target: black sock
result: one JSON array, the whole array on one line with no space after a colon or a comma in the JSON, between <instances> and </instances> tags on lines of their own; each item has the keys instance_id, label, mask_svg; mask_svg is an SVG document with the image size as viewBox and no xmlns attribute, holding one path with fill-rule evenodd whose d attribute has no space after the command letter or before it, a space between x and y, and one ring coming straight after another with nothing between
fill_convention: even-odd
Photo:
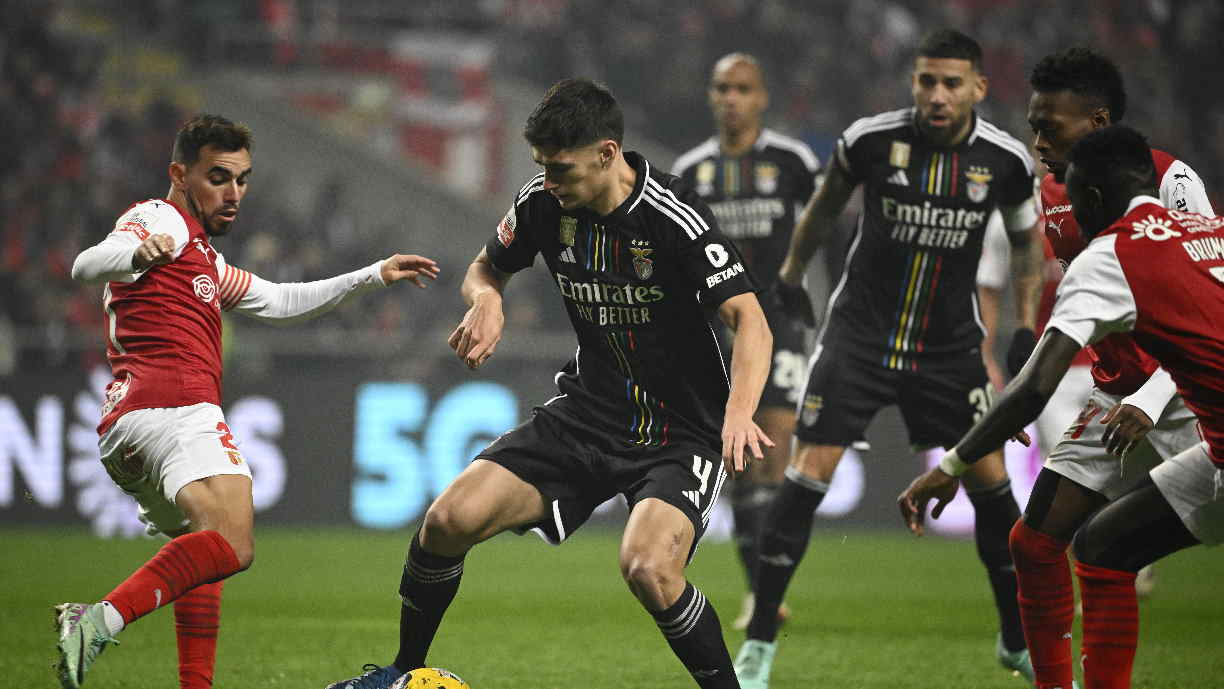
<instances>
[{"instance_id":1,"label":"black sock","mask_svg":"<svg viewBox=\"0 0 1224 689\"><path fill-rule=\"evenodd\" d=\"M418 531L411 543L400 586L402 600L400 624L400 647L394 663L397 669L405 672L424 666L425 657L443 616L458 590L463 568L463 557L445 557L426 552L420 544Z\"/></svg>"},{"instance_id":2,"label":"black sock","mask_svg":"<svg viewBox=\"0 0 1224 689\"><path fill-rule=\"evenodd\" d=\"M779 489L763 525L756 575L754 614L747 631L747 638L773 642L778 631L777 612L793 574L805 552L810 538L815 511L828 491L828 483L808 478L793 468L788 467L785 480Z\"/></svg>"},{"instance_id":3,"label":"black sock","mask_svg":"<svg viewBox=\"0 0 1224 689\"><path fill-rule=\"evenodd\" d=\"M1019 508L1011 490L1011 484L1008 480L996 486L980 491L966 492L975 510L975 539L979 556L986 568L1000 619L1000 628L1005 648L1011 652L1026 648L1019 612L1015 570L1008 543L1010 530L1020 516Z\"/></svg>"},{"instance_id":4,"label":"black sock","mask_svg":"<svg viewBox=\"0 0 1224 689\"><path fill-rule=\"evenodd\" d=\"M734 534L738 552L745 574L749 590L755 589L755 573L762 527L767 512L777 493L777 486L744 482L744 486L737 486L732 493L732 511L734 522Z\"/></svg>"},{"instance_id":5,"label":"black sock","mask_svg":"<svg viewBox=\"0 0 1224 689\"><path fill-rule=\"evenodd\" d=\"M651 613L675 654L703 689L739 689L739 684L735 676L731 659L723 638L719 619L713 607L696 587L689 582L677 602L664 611Z\"/></svg>"}]
</instances>

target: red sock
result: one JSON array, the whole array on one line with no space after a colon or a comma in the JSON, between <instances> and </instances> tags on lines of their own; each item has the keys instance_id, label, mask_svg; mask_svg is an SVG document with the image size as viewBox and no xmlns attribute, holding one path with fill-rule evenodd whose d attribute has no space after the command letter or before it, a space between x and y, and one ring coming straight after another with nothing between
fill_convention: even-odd
<instances>
[{"instance_id":1,"label":"red sock","mask_svg":"<svg viewBox=\"0 0 1224 689\"><path fill-rule=\"evenodd\" d=\"M174 614L179 663L179 679L180 689L211 689L213 680L217 637L219 632L221 596L224 580L202 585L189 591L174 602Z\"/></svg>"},{"instance_id":2,"label":"red sock","mask_svg":"<svg viewBox=\"0 0 1224 689\"><path fill-rule=\"evenodd\" d=\"M1082 649L1085 678L1085 689L1129 689L1132 668L1138 640L1138 606L1134 587L1135 573L1077 563L1076 570L1080 581L1084 631Z\"/></svg>"},{"instance_id":3,"label":"red sock","mask_svg":"<svg viewBox=\"0 0 1224 689\"><path fill-rule=\"evenodd\" d=\"M237 572L240 566L233 549L217 531L203 531L188 534L175 538L161 548L157 554L104 598L120 612L126 625L163 605L174 601L188 591L201 585L221 580Z\"/></svg>"},{"instance_id":4,"label":"red sock","mask_svg":"<svg viewBox=\"0 0 1224 689\"><path fill-rule=\"evenodd\" d=\"M1018 599L1025 637L1036 677L1035 689L1071 689L1073 676L1071 634L1074 617L1074 598L1072 580L1066 553L1068 543L1032 529L1019 519L1010 532L1010 543L1018 584Z\"/></svg>"}]
</instances>

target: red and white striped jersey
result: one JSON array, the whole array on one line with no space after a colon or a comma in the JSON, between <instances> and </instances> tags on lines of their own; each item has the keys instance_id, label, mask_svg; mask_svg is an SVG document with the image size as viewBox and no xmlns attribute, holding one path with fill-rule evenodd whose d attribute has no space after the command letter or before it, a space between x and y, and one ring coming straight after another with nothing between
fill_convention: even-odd
<instances>
[{"instance_id":1,"label":"red and white striped jersey","mask_svg":"<svg viewBox=\"0 0 1224 689\"><path fill-rule=\"evenodd\" d=\"M1119 333L1107 337L1086 350L1091 363L1094 382L1098 388L1113 395L1126 396L1135 392L1147 381L1158 366L1155 360L1137 347L1129 334ZM1052 174L1047 174L1040 183L1040 198L1044 233L1051 249L1064 270L1087 245L1073 216L1065 185L1055 181ZM1214 216L1213 211L1201 179L1189 166L1164 151L1151 149L1159 186L1160 200L1166 208Z\"/></svg>"},{"instance_id":2,"label":"red and white striped jersey","mask_svg":"<svg viewBox=\"0 0 1224 689\"><path fill-rule=\"evenodd\" d=\"M1126 332L1170 374L1188 407L1198 416L1202 435L1209 444L1214 462L1224 469L1224 334L1218 326L1224 319L1224 219L1165 209L1157 198L1142 196L1132 200L1127 213L1092 241L1069 267L1059 287L1057 299L1048 327L1057 329L1086 347L1113 333Z\"/></svg>"},{"instance_id":3,"label":"red and white striped jersey","mask_svg":"<svg viewBox=\"0 0 1224 689\"><path fill-rule=\"evenodd\" d=\"M115 379L107 388L99 432L105 432L119 416L133 409L186 406L203 402L220 404L222 375L220 310L233 307L245 294L253 277L247 271L227 267L197 220L167 200L149 200L134 205L120 217L107 241L130 245L132 251L148 236L165 233L174 239L174 261L106 283L104 294L107 334L107 356Z\"/></svg>"}]
</instances>

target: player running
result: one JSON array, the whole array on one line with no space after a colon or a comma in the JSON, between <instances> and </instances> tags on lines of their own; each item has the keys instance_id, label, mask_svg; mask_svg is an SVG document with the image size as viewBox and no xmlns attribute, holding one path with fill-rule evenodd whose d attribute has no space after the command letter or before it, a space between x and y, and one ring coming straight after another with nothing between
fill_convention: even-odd
<instances>
[{"instance_id":1,"label":"player running","mask_svg":"<svg viewBox=\"0 0 1224 689\"><path fill-rule=\"evenodd\" d=\"M1094 511L1140 484L1157 463L1199 443L1196 420L1179 395L1168 373L1126 333L1114 333L1089 347L1093 385L1077 418L1050 454L1036 481L1025 514L1012 530L1011 545L1018 581L1021 613L1038 688L1069 687L1072 677L1071 631L1074 615L1074 597L1066 552L1077 529ZM1109 59L1081 47L1044 57L1034 68L1030 80L1033 89L1028 116L1036 138L1035 147L1050 172L1042 179L1040 191L1046 237L1061 265L1068 266L1088 244L1073 215L1065 183L1068 150L1085 135L1121 120L1127 107L1121 72ZM1151 151L1161 203L1167 208L1210 216L1214 214L1199 176L1183 162L1155 148Z\"/></svg>"},{"instance_id":2,"label":"player running","mask_svg":"<svg viewBox=\"0 0 1224 689\"><path fill-rule=\"evenodd\" d=\"M672 170L709 205L723 233L735 242L752 274L769 279L776 275L789 244L796 215L814 191L819 161L806 144L763 127L762 114L770 100L761 68L754 56L734 52L716 61L707 93L719 133L679 157ZM802 323L783 314L776 291L766 293L762 303L774 338L772 366L755 420L768 437L785 438L792 434L812 323ZM729 485L737 549L749 588L740 614L732 624L734 629L745 629L752 614L752 591L760 529L764 514L782 481L790 446L785 443L764 450L765 458ZM788 614L784 607L778 611L783 618Z\"/></svg>"},{"instance_id":3,"label":"player running","mask_svg":"<svg viewBox=\"0 0 1224 689\"><path fill-rule=\"evenodd\" d=\"M916 479L898 499L903 517L911 529L920 534L927 502L937 500L931 516L937 518L956 492L959 477L990 448L1019 431L1039 413L1081 347L1096 344L1116 333L1131 333L1135 342L1167 370L1186 406L1198 417L1202 440L1148 472L1135 468L1142 481L1087 520L1073 537L1083 604L1083 664L1086 689L1124 689L1129 686L1138 633L1138 613L1134 585L1137 570L1171 553L1200 543L1215 544L1224 539L1224 380L1224 342L1218 325L1224 315L1224 220L1165 208L1156 196L1157 168L1146 140L1134 130L1116 124L1085 135L1071 148L1062 171L1075 220L1088 244L1070 266L1060 286L1054 312L1036 351L997 403L933 469ZM1071 687L1070 667L1062 675L1040 681L1039 687ZM1059 496L1079 486L1069 482L1060 487ZM1119 425L1116 421L1107 428L1112 436Z\"/></svg>"},{"instance_id":4,"label":"player running","mask_svg":"<svg viewBox=\"0 0 1224 689\"><path fill-rule=\"evenodd\" d=\"M234 310L262 320L285 322L308 319L326 312L353 295L407 279L424 288L421 278L436 279L438 268L430 258L396 254L357 271L310 283L276 284L229 264L210 242L230 232L250 183L252 137L248 128L216 115L199 115L178 130L169 169L171 186L166 198L138 202L122 215L107 238L78 255L71 271L75 280L104 284L108 358L115 379L107 386L99 431L100 457L113 481L137 501L150 533L160 532L173 539L97 604L65 603L57 606L59 680L66 689L77 689L96 658L124 627L165 604L174 603L181 688L204 689L212 685L223 579L251 566L254 556L251 472L221 411L221 310Z\"/></svg>"},{"instance_id":5,"label":"player running","mask_svg":"<svg viewBox=\"0 0 1224 689\"><path fill-rule=\"evenodd\" d=\"M631 509L619 553L622 575L700 688L739 688L714 607L683 575L728 471L738 472L770 442L753 419L768 370L772 339L742 259L694 191L675 177L658 171L642 156L622 150L623 116L609 91L587 80L564 80L552 86L526 122L525 137L542 172L524 186L490 240L468 269L461 291L470 307L449 342L468 367L478 368L493 355L503 329L502 294L511 276L542 257L564 302L580 347L556 378L560 394L534 410L530 419L491 443L431 505L411 543L401 583L400 650L393 663L330 686L334 689L381 689L424 662L430 643L459 585L468 549L505 530L534 530L550 543L562 543L604 500L621 493ZM706 315L716 312L735 333L730 379Z\"/></svg>"},{"instance_id":6,"label":"player running","mask_svg":"<svg viewBox=\"0 0 1224 689\"><path fill-rule=\"evenodd\" d=\"M756 578L756 609L735 665L744 689L765 689L776 649L777 607L808 545L814 515L846 447L860 438L874 414L885 405L900 406L914 447L950 446L990 405L990 386L979 348L984 333L976 304L975 275L990 212L999 208L1013 249L1011 270L1018 293L1019 321L1032 327L1040 275L1040 246L1034 241L1033 164L1023 145L976 114L973 107L987 94L980 47L973 39L950 29L928 33L920 44L912 75L914 107L860 119L844 131L823 182L801 217L778 279L797 289L809 260L829 235L855 187L864 185L863 209L841 279L832 294L800 404L796 444L784 482L766 520ZM999 447L968 478L969 496L974 507L977 547L993 590L1001 626L995 653L1005 667L1031 675L1019 617L1007 533L1019 515Z\"/></svg>"}]
</instances>

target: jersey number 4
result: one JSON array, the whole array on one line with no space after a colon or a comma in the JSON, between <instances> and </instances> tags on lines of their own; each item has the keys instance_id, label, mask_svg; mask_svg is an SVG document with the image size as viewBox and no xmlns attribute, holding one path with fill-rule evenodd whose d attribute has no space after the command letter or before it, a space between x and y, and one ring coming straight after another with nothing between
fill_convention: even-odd
<instances>
[{"instance_id":1,"label":"jersey number 4","mask_svg":"<svg viewBox=\"0 0 1224 689\"><path fill-rule=\"evenodd\" d=\"M699 488L695 491L683 491L684 494L696 507L701 508L701 499L706 493L709 487L709 479L713 469L713 463L694 454L692 470L694 474L699 482Z\"/></svg>"}]
</instances>

